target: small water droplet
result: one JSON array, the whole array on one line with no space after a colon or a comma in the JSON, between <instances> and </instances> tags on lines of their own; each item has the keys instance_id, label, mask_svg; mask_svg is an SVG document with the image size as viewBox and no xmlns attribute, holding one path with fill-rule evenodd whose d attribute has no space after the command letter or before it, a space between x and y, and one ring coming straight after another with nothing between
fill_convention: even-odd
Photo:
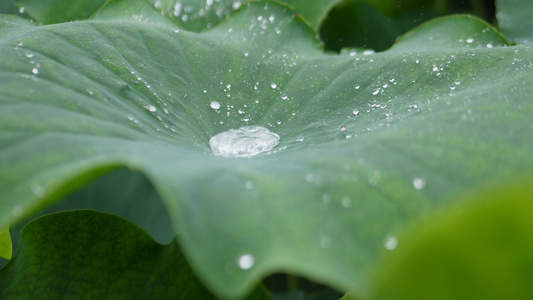
<instances>
[{"instance_id":1,"label":"small water droplet","mask_svg":"<svg viewBox=\"0 0 533 300\"><path fill-rule=\"evenodd\" d=\"M220 109L221 105L218 101L211 101L210 103L210 107L213 109L217 110Z\"/></svg>"},{"instance_id":2,"label":"small water droplet","mask_svg":"<svg viewBox=\"0 0 533 300\"><path fill-rule=\"evenodd\" d=\"M16 217L18 217L22 216L22 215L24 211L21 205L17 205L13 207L12 211L12 215Z\"/></svg>"},{"instance_id":3,"label":"small water droplet","mask_svg":"<svg viewBox=\"0 0 533 300\"><path fill-rule=\"evenodd\" d=\"M20 7L19 9L19 13L23 14L25 12L25 8L24 7Z\"/></svg>"},{"instance_id":4,"label":"small water droplet","mask_svg":"<svg viewBox=\"0 0 533 300\"><path fill-rule=\"evenodd\" d=\"M320 246L323 248L328 248L330 247L332 242L330 237L328 236L322 236L320 239Z\"/></svg>"},{"instance_id":5,"label":"small water droplet","mask_svg":"<svg viewBox=\"0 0 533 300\"><path fill-rule=\"evenodd\" d=\"M398 245L398 241L396 237L394 236L389 236L385 238L384 245L386 249L390 251L394 250L397 246Z\"/></svg>"},{"instance_id":6,"label":"small water droplet","mask_svg":"<svg viewBox=\"0 0 533 300\"><path fill-rule=\"evenodd\" d=\"M473 38L469 38L465 40L467 41L466 42L470 44L474 42L474 39Z\"/></svg>"},{"instance_id":7,"label":"small water droplet","mask_svg":"<svg viewBox=\"0 0 533 300\"><path fill-rule=\"evenodd\" d=\"M272 89L276 89L277 88L277 84L275 83L271 83L270 85Z\"/></svg>"},{"instance_id":8,"label":"small water droplet","mask_svg":"<svg viewBox=\"0 0 533 300\"><path fill-rule=\"evenodd\" d=\"M245 188L248 190L252 190L254 187L255 186L253 181L250 180L246 181L245 186Z\"/></svg>"},{"instance_id":9,"label":"small water droplet","mask_svg":"<svg viewBox=\"0 0 533 300\"><path fill-rule=\"evenodd\" d=\"M34 195L40 198L41 197L43 197L45 193L45 189L40 185L37 184L33 184L31 187L31 189Z\"/></svg>"},{"instance_id":10,"label":"small water droplet","mask_svg":"<svg viewBox=\"0 0 533 300\"><path fill-rule=\"evenodd\" d=\"M323 203L328 204L331 202L332 198L332 197L329 193L325 193L324 195L323 193L322 199Z\"/></svg>"},{"instance_id":11,"label":"small water droplet","mask_svg":"<svg viewBox=\"0 0 533 300\"><path fill-rule=\"evenodd\" d=\"M341 205L345 208L349 208L350 207L352 203L351 204L351 199L347 197L343 197L341 201Z\"/></svg>"},{"instance_id":12,"label":"small water droplet","mask_svg":"<svg viewBox=\"0 0 533 300\"><path fill-rule=\"evenodd\" d=\"M372 93L372 95L376 95L380 92L380 88L375 89Z\"/></svg>"},{"instance_id":13,"label":"small water droplet","mask_svg":"<svg viewBox=\"0 0 533 300\"><path fill-rule=\"evenodd\" d=\"M32 71L33 74L36 75L39 73L39 69L37 68L33 68Z\"/></svg>"},{"instance_id":14,"label":"small water droplet","mask_svg":"<svg viewBox=\"0 0 533 300\"><path fill-rule=\"evenodd\" d=\"M355 88L357 90L361 87L358 85L356 85Z\"/></svg>"},{"instance_id":15,"label":"small water droplet","mask_svg":"<svg viewBox=\"0 0 533 300\"><path fill-rule=\"evenodd\" d=\"M420 190L424 188L426 184L426 182L424 178L414 178L412 182L412 183L415 188L415 189Z\"/></svg>"},{"instance_id":16,"label":"small water droplet","mask_svg":"<svg viewBox=\"0 0 533 300\"><path fill-rule=\"evenodd\" d=\"M253 255L249 254L244 254L238 258L237 263L238 267L242 269L243 270L248 270L253 267L255 263L255 259Z\"/></svg>"},{"instance_id":17,"label":"small water droplet","mask_svg":"<svg viewBox=\"0 0 533 300\"><path fill-rule=\"evenodd\" d=\"M359 113L359 110L355 109L354 108L353 113L356 117Z\"/></svg>"},{"instance_id":18,"label":"small water droplet","mask_svg":"<svg viewBox=\"0 0 533 300\"><path fill-rule=\"evenodd\" d=\"M279 143L280 137L276 134L261 126L245 126L238 129L232 129L220 133L212 137L209 142L211 149L215 155L227 157L249 157L271 150Z\"/></svg>"},{"instance_id":19,"label":"small water droplet","mask_svg":"<svg viewBox=\"0 0 533 300\"><path fill-rule=\"evenodd\" d=\"M345 132L346 130L346 128L343 124L340 128L341 133L342 132Z\"/></svg>"},{"instance_id":20,"label":"small water droplet","mask_svg":"<svg viewBox=\"0 0 533 300\"><path fill-rule=\"evenodd\" d=\"M151 105L147 105L143 106L149 111L152 112L156 112L157 110L157 108L155 106Z\"/></svg>"}]
</instances>

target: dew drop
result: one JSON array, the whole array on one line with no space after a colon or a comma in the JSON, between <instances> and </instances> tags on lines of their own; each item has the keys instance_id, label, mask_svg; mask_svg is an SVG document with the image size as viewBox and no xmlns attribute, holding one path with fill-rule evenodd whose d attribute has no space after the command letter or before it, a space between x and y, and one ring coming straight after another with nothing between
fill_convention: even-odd
<instances>
[{"instance_id":1,"label":"dew drop","mask_svg":"<svg viewBox=\"0 0 533 300\"><path fill-rule=\"evenodd\" d=\"M424 178L414 178L412 182L412 183L415 188L415 189L420 190L424 188L426 184L426 182Z\"/></svg>"},{"instance_id":2,"label":"dew drop","mask_svg":"<svg viewBox=\"0 0 533 300\"><path fill-rule=\"evenodd\" d=\"M324 195L323 193L322 200L324 204L329 204L331 202L332 198L332 197L329 193L325 193Z\"/></svg>"},{"instance_id":3,"label":"dew drop","mask_svg":"<svg viewBox=\"0 0 533 300\"><path fill-rule=\"evenodd\" d=\"M268 130L268 129L261 126L245 126L238 129L232 129L220 133L214 136L209 140L209 144L214 155L228 157L249 157L271 150L278 144L280 139L279 135Z\"/></svg>"},{"instance_id":4,"label":"dew drop","mask_svg":"<svg viewBox=\"0 0 533 300\"><path fill-rule=\"evenodd\" d=\"M248 190L252 190L254 188L254 184L252 180L251 182L250 180L245 183L245 188Z\"/></svg>"},{"instance_id":5,"label":"dew drop","mask_svg":"<svg viewBox=\"0 0 533 300\"><path fill-rule=\"evenodd\" d=\"M221 105L218 101L211 101L210 103L210 107L213 109L217 110L220 109Z\"/></svg>"},{"instance_id":6,"label":"dew drop","mask_svg":"<svg viewBox=\"0 0 533 300\"><path fill-rule=\"evenodd\" d=\"M37 184L33 184L31 188L32 191L35 196L39 197L39 198L44 196L45 192L45 189L41 186Z\"/></svg>"},{"instance_id":7,"label":"dew drop","mask_svg":"<svg viewBox=\"0 0 533 300\"><path fill-rule=\"evenodd\" d=\"M22 215L24 211L21 205L17 205L13 207L12 211L12 215L16 217L18 217L22 216Z\"/></svg>"},{"instance_id":8,"label":"dew drop","mask_svg":"<svg viewBox=\"0 0 533 300\"><path fill-rule=\"evenodd\" d=\"M470 44L474 42L474 39L473 38L469 38L465 40L467 41L466 42Z\"/></svg>"},{"instance_id":9,"label":"dew drop","mask_svg":"<svg viewBox=\"0 0 533 300\"><path fill-rule=\"evenodd\" d=\"M359 110L355 109L354 108L353 113L356 117L359 113Z\"/></svg>"},{"instance_id":10,"label":"dew drop","mask_svg":"<svg viewBox=\"0 0 533 300\"><path fill-rule=\"evenodd\" d=\"M341 205L345 208L349 208L350 207L352 203L351 204L351 199L347 197L343 197L341 201Z\"/></svg>"},{"instance_id":11,"label":"dew drop","mask_svg":"<svg viewBox=\"0 0 533 300\"><path fill-rule=\"evenodd\" d=\"M244 254L238 258L237 263L238 267L242 269L243 270L248 270L253 267L255 263L255 259L253 255L249 254Z\"/></svg>"},{"instance_id":12,"label":"dew drop","mask_svg":"<svg viewBox=\"0 0 533 300\"><path fill-rule=\"evenodd\" d=\"M149 111L152 112L156 112L157 110L157 108L155 106L151 105L145 105L147 106L143 106Z\"/></svg>"},{"instance_id":13,"label":"dew drop","mask_svg":"<svg viewBox=\"0 0 533 300\"><path fill-rule=\"evenodd\" d=\"M361 87L358 85L356 85L355 88L357 90Z\"/></svg>"},{"instance_id":14,"label":"dew drop","mask_svg":"<svg viewBox=\"0 0 533 300\"><path fill-rule=\"evenodd\" d=\"M397 246L398 245L398 241L396 237L394 236L389 236L385 238L384 244L385 248L390 251L394 250Z\"/></svg>"},{"instance_id":15,"label":"dew drop","mask_svg":"<svg viewBox=\"0 0 533 300\"><path fill-rule=\"evenodd\" d=\"M343 124L340 128L341 133L342 132L345 132L346 130L346 128Z\"/></svg>"},{"instance_id":16,"label":"dew drop","mask_svg":"<svg viewBox=\"0 0 533 300\"><path fill-rule=\"evenodd\" d=\"M33 74L36 75L39 73L39 69L37 68L33 68L32 71Z\"/></svg>"},{"instance_id":17,"label":"dew drop","mask_svg":"<svg viewBox=\"0 0 533 300\"><path fill-rule=\"evenodd\" d=\"M325 249L330 247L332 242L330 237L328 236L322 236L320 239L320 246Z\"/></svg>"},{"instance_id":18,"label":"dew drop","mask_svg":"<svg viewBox=\"0 0 533 300\"><path fill-rule=\"evenodd\" d=\"M275 83L271 83L270 85L272 89L276 89L277 88L277 84Z\"/></svg>"},{"instance_id":19,"label":"dew drop","mask_svg":"<svg viewBox=\"0 0 533 300\"><path fill-rule=\"evenodd\" d=\"M376 95L380 92L380 88L375 89L372 93L372 95Z\"/></svg>"}]
</instances>

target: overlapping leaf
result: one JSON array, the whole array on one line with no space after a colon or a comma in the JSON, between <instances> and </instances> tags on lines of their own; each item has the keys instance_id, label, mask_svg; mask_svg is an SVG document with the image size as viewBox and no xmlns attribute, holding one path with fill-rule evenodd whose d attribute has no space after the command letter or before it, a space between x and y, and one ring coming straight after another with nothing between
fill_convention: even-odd
<instances>
[{"instance_id":1,"label":"overlapping leaf","mask_svg":"<svg viewBox=\"0 0 533 300\"><path fill-rule=\"evenodd\" d=\"M497 17L499 25L504 33L513 41L519 44L530 43L533 41L533 20L531 17L531 12L533 9L533 2L529 1L511 0L498 0L497 2L498 10Z\"/></svg>"},{"instance_id":2,"label":"overlapping leaf","mask_svg":"<svg viewBox=\"0 0 533 300\"><path fill-rule=\"evenodd\" d=\"M5 299L47 299L68 298L103 299L165 299L174 298L197 299L216 299L193 274L174 240L169 246L159 245L137 226L119 217L88 210L80 210L49 215L32 221L23 229L19 251L10 263L0 273L0 298ZM259 287L254 293L254 299L270 299L263 290Z\"/></svg>"},{"instance_id":3,"label":"overlapping leaf","mask_svg":"<svg viewBox=\"0 0 533 300\"><path fill-rule=\"evenodd\" d=\"M469 17L439 20L411 33L390 51L372 55L349 53L340 56L323 54L310 29L293 16L288 8L272 3L253 3L234 14L228 21L200 34L183 31L165 21L112 21L112 14L100 21L77 22L38 27L3 16L0 52L14 59L0 62L0 155L1 227L23 217L83 183L119 165L139 170L148 177L165 203L184 253L201 280L217 294L224 297L242 297L263 276L277 270L291 271L323 282L342 290L361 289L376 259L388 253L386 244L409 221L437 206L445 205L450 196L471 186L529 169L533 166L531 133L533 54L528 46L501 47L506 41L485 23ZM222 131L250 124L264 125L281 136L281 143L272 153L250 158L224 158L211 156L208 138ZM463 24L452 32L443 29L458 23ZM218 110L210 107L212 100L222 104ZM244 256L248 261L247 267L239 263Z\"/></svg>"},{"instance_id":4,"label":"overlapping leaf","mask_svg":"<svg viewBox=\"0 0 533 300\"><path fill-rule=\"evenodd\" d=\"M531 180L524 180L520 175L517 179L487 190L470 197L475 199L471 205L457 207L424 222L409 232L413 235L405 238L410 241L398 248L398 252L379 268L369 299L471 299L475 298L490 299L527 299L533 297L531 282L533 275L533 242L531 238L533 227L530 221L533 215L533 206L531 200Z\"/></svg>"}]
</instances>

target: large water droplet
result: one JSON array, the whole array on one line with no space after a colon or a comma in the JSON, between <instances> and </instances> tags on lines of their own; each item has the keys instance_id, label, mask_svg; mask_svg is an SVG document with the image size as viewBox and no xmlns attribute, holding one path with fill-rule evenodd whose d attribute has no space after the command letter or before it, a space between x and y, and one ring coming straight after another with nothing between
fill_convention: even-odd
<instances>
[{"instance_id":1,"label":"large water droplet","mask_svg":"<svg viewBox=\"0 0 533 300\"><path fill-rule=\"evenodd\" d=\"M226 157L248 157L271 150L279 143L280 137L276 134L261 126L245 126L238 129L232 129L218 134L212 137L209 142L213 154Z\"/></svg>"},{"instance_id":2,"label":"large water droplet","mask_svg":"<svg viewBox=\"0 0 533 300\"><path fill-rule=\"evenodd\" d=\"M255 263L255 259L253 255L249 254L244 254L238 258L237 263L238 267L244 270L248 270L248 269L252 268Z\"/></svg>"}]
</instances>

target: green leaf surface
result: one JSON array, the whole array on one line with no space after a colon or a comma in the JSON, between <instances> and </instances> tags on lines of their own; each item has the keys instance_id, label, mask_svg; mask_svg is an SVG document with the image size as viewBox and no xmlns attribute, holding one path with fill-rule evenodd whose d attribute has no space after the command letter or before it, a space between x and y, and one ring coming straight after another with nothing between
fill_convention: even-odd
<instances>
[{"instance_id":1,"label":"green leaf surface","mask_svg":"<svg viewBox=\"0 0 533 300\"><path fill-rule=\"evenodd\" d=\"M66 22L78 20L84 20L88 18L105 4L108 0L78 0L74 1L56 0L43 0L39 1L31 0L14 0L17 5L25 11L25 13L29 15L41 24L50 24Z\"/></svg>"},{"instance_id":2,"label":"green leaf surface","mask_svg":"<svg viewBox=\"0 0 533 300\"><path fill-rule=\"evenodd\" d=\"M124 21L122 12L116 12L118 21L108 19L54 25L13 27L0 33L0 53L13 59L0 61L0 228L23 218L85 182L121 165L145 174L165 203L182 249L196 274L213 292L222 297L243 297L262 277L277 271L296 273L343 290L360 290L376 260L387 253L384 241L411 220L449 202L451 196L472 186L533 168L531 131L533 56L529 46L496 47L505 41L483 22L471 17L456 17L427 25L413 32L389 51L371 55L354 54L324 55L312 31L287 8L271 2L251 4L234 13L225 23L198 35L160 21ZM282 141L273 151L250 158L213 157L207 141L217 133L246 125L261 125L280 135ZM429 32L453 42L449 47L419 47ZM463 24L450 33L450 22ZM217 110L210 107L214 100L221 105ZM243 258L249 262L246 267L239 263ZM167 18L156 14L149 18Z\"/></svg>"},{"instance_id":3,"label":"green leaf surface","mask_svg":"<svg viewBox=\"0 0 533 300\"><path fill-rule=\"evenodd\" d=\"M88 210L81 210L48 215L30 222L22 231L20 246L14 258L0 273L0 298L5 299L182 299L216 299L202 284L190 270L175 241L166 246L158 244L136 225L116 216ZM270 299L263 290L257 289L253 299Z\"/></svg>"},{"instance_id":4,"label":"green leaf surface","mask_svg":"<svg viewBox=\"0 0 533 300\"><path fill-rule=\"evenodd\" d=\"M12 247L11 238L8 227L4 228L5 229L0 230L0 258L11 259L12 253Z\"/></svg>"},{"instance_id":5,"label":"green leaf surface","mask_svg":"<svg viewBox=\"0 0 533 300\"><path fill-rule=\"evenodd\" d=\"M398 246L394 254L377 268L378 274L369 299L533 299L533 288L530 281L533 276L533 227L531 222L533 211L531 180L521 185L514 182L504 187L488 189L473 197L476 201L465 207L456 207L449 209L430 219L426 219L410 230L408 235L398 239Z\"/></svg>"},{"instance_id":6,"label":"green leaf surface","mask_svg":"<svg viewBox=\"0 0 533 300\"><path fill-rule=\"evenodd\" d=\"M509 0L499 0L496 2L497 6L497 12L496 16L500 27L504 34L512 41L519 44L529 43L533 41L533 18L531 18L531 13L533 10L533 1Z\"/></svg>"}]
</instances>

